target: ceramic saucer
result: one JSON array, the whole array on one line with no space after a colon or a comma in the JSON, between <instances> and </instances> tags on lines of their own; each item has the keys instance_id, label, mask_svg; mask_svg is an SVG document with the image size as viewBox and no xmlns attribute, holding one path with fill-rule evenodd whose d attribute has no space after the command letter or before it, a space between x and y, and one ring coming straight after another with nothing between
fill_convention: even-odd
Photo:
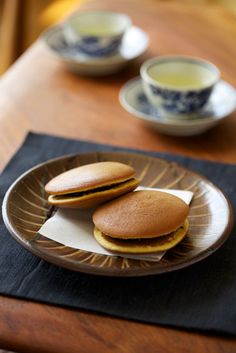
<instances>
[{"instance_id":1,"label":"ceramic saucer","mask_svg":"<svg viewBox=\"0 0 236 353\"><path fill-rule=\"evenodd\" d=\"M67 43L64 35L63 26L54 26L42 35L42 39L47 46L67 67L69 69L80 74L92 76L107 75L119 71L132 60L139 56L147 49L149 41L148 35L141 29L137 27L131 27L124 36L121 46L118 51L118 52L112 55L104 57L91 57L82 53L74 46L72 46Z\"/></svg>"},{"instance_id":2,"label":"ceramic saucer","mask_svg":"<svg viewBox=\"0 0 236 353\"><path fill-rule=\"evenodd\" d=\"M235 110L236 106L236 90L228 83L222 80L216 85L208 103L205 108L200 111L194 118L181 120L183 119L168 119L156 108L151 105L147 99L144 93L141 78L136 78L127 82L121 89L119 98L121 104L128 112L144 121L149 125L158 131L169 135L182 136L187 136L196 135L206 131L219 123L223 119Z\"/></svg>"}]
</instances>

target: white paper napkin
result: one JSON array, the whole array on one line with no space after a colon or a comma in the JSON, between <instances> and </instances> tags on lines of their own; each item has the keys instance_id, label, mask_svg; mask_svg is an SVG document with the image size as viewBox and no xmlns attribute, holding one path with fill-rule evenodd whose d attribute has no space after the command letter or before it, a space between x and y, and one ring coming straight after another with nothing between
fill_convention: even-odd
<instances>
[{"instance_id":1,"label":"white paper napkin","mask_svg":"<svg viewBox=\"0 0 236 353\"><path fill-rule=\"evenodd\" d=\"M93 232L94 227L92 219L93 210L66 209L62 208L57 210L54 215L43 224L39 231L40 234L50 239L69 247L105 255L118 256L118 255L110 252L101 247L94 237ZM188 204L190 203L193 196L192 192L188 191L169 189L153 189L140 186L135 190L143 190L145 189L156 190L170 193L182 199ZM141 255L119 254L119 256L129 258L153 261L159 261L165 253L164 251L153 254Z\"/></svg>"}]
</instances>

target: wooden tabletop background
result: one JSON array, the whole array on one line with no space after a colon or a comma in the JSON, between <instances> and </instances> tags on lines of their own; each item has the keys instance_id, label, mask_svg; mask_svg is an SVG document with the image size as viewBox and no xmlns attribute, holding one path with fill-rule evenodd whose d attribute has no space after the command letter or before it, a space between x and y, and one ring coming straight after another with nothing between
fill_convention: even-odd
<instances>
[{"instance_id":1,"label":"wooden tabletop background","mask_svg":"<svg viewBox=\"0 0 236 353\"><path fill-rule=\"evenodd\" d=\"M129 79L138 75L140 65L145 59L162 54L182 54L202 57L213 62L220 68L223 78L236 87L236 17L221 8L164 2L159 3L153 0L120 0L113 4L108 0L88 2L86 8L108 8L128 13L132 18L134 24L143 28L150 35L150 47L145 54L121 73L104 78L90 78L77 76L67 72L60 62L46 49L43 43L39 40L24 54L0 80L0 167L3 168L22 142L28 131L33 131L105 143L156 151L166 151L201 158L232 163L236 163L236 113L234 113L219 126L200 136L186 138L165 136L151 130L124 110L118 102L118 93L123 84ZM10 349L20 352L128 352L206 352L211 353L236 352L236 343L235 339L214 336L128 321L91 313L50 306L1 296L0 301L0 348Z\"/></svg>"}]
</instances>

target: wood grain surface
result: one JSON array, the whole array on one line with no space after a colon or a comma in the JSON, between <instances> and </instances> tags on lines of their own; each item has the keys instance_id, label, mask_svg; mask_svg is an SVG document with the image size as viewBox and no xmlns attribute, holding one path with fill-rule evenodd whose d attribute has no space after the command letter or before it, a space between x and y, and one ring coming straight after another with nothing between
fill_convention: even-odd
<instances>
[{"instance_id":1,"label":"wood grain surface","mask_svg":"<svg viewBox=\"0 0 236 353\"><path fill-rule=\"evenodd\" d=\"M32 46L0 80L0 168L4 166L22 142L26 134L30 130L118 145L157 151L166 151L183 154L195 157L236 163L236 114L234 113L220 125L202 136L187 138L175 138L162 135L148 129L139 121L131 117L118 103L118 93L122 85L129 79L138 75L140 65L145 59L162 54L184 54L202 57L218 65L224 79L236 86L236 48L235 44L236 32L236 17L219 7L184 5L168 2L158 3L153 0L121 0L113 3L108 0L101 0L88 3L86 8L110 8L128 13L132 18L134 23L146 30L150 37L150 48L140 59L121 73L106 78L96 79L75 76L65 70L60 63L50 54L39 40ZM236 352L236 341L231 338L208 336L203 334L186 332L182 330L160 327L56 307L10 298L0 297L0 348L23 352L141 352L206 352L211 353Z\"/></svg>"}]
</instances>

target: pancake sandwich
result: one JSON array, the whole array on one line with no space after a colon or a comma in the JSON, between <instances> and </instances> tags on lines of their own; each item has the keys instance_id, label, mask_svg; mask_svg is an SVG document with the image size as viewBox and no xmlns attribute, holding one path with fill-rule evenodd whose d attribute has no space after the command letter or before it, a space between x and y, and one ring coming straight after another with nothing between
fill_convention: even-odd
<instances>
[{"instance_id":1,"label":"pancake sandwich","mask_svg":"<svg viewBox=\"0 0 236 353\"><path fill-rule=\"evenodd\" d=\"M67 171L57 176L48 182L45 187L46 192L49 194L48 201L50 204L61 207L73 207L84 208L93 207L136 189L140 182L135 177L135 171L131 166L117 162L107 161L84 165Z\"/></svg>"},{"instance_id":2,"label":"pancake sandwich","mask_svg":"<svg viewBox=\"0 0 236 353\"><path fill-rule=\"evenodd\" d=\"M189 226L187 216L189 212L189 206L179 198L173 195L163 192L151 190L143 190L128 193L97 208L93 215L93 221L95 225L94 231L94 235L99 244L108 250L118 253L142 254L168 250L177 245L186 236Z\"/></svg>"}]
</instances>

